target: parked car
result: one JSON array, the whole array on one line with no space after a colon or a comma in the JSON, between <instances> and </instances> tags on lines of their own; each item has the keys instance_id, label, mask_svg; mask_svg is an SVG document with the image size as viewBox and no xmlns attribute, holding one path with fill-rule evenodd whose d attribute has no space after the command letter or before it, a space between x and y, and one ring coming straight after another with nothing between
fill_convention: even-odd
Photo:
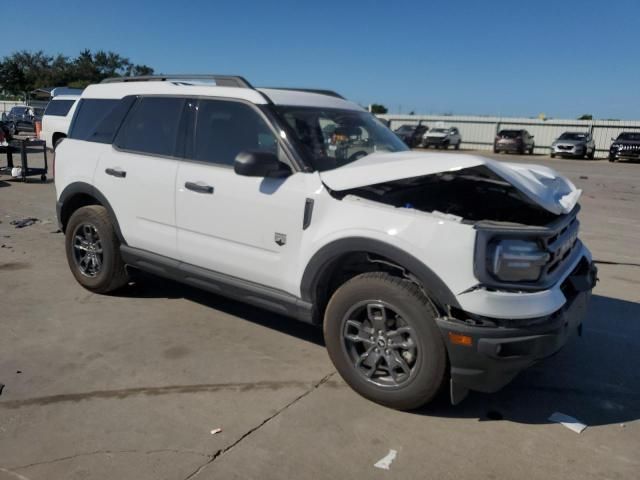
<instances>
[{"instance_id":1,"label":"parked car","mask_svg":"<svg viewBox=\"0 0 640 480\"><path fill-rule=\"evenodd\" d=\"M453 127L444 128L438 127L436 128L432 128L425 133L422 138L421 146L427 148L431 146L447 149L449 146L453 146L457 150L459 149L461 142L461 137L457 128Z\"/></svg>"},{"instance_id":2,"label":"parked car","mask_svg":"<svg viewBox=\"0 0 640 480\"><path fill-rule=\"evenodd\" d=\"M401 126L395 130L396 135L408 146L411 148L417 147L421 143L423 135L427 132L428 128L426 125L420 124L412 125L414 124L406 124Z\"/></svg>"},{"instance_id":3,"label":"parked car","mask_svg":"<svg viewBox=\"0 0 640 480\"><path fill-rule=\"evenodd\" d=\"M15 128L15 133L17 134L21 131L35 131L35 121L39 119L35 108L25 105L13 106L6 116L6 119L14 124Z\"/></svg>"},{"instance_id":4,"label":"parked car","mask_svg":"<svg viewBox=\"0 0 640 480\"><path fill-rule=\"evenodd\" d=\"M614 162L623 159L640 159L640 132L623 132L615 139L612 138L613 142L609 151L609 161Z\"/></svg>"},{"instance_id":5,"label":"parked car","mask_svg":"<svg viewBox=\"0 0 640 480\"><path fill-rule=\"evenodd\" d=\"M505 130L501 130L495 137L493 149L494 153L503 152L515 152L521 154L527 153L529 154L533 154L535 147L534 136L529 134L528 130L522 129L515 129L511 130L507 129Z\"/></svg>"},{"instance_id":6,"label":"parked car","mask_svg":"<svg viewBox=\"0 0 640 480\"><path fill-rule=\"evenodd\" d=\"M347 383L365 397L396 409L412 409L432 400L445 384L455 404L471 390L494 392L509 382L523 369L557 352L580 327L597 273L589 252L578 237L579 189L548 167L502 163L477 156L453 154L439 157L411 150L367 111L335 93L252 87L243 77L211 77L225 87L189 82L188 77L143 77L134 81L116 79L84 89L67 139L57 147L55 179L58 223L65 234L65 248L70 271L83 287L97 293L112 292L127 286L129 269L142 269L322 327L330 358ZM544 182L532 182L531 177L544 177Z\"/></svg>"},{"instance_id":7,"label":"parked car","mask_svg":"<svg viewBox=\"0 0 640 480\"><path fill-rule=\"evenodd\" d=\"M50 101L45 110L42 119L42 130L40 134L40 138L45 141L47 148L54 150L60 141L67 137L69 127L79 99L79 95L61 95L55 97Z\"/></svg>"},{"instance_id":8,"label":"parked car","mask_svg":"<svg viewBox=\"0 0 640 480\"><path fill-rule=\"evenodd\" d=\"M590 132L564 132L552 143L550 155L552 159L557 155L563 157L580 157L592 159L594 158L596 149L595 142Z\"/></svg>"}]
</instances>

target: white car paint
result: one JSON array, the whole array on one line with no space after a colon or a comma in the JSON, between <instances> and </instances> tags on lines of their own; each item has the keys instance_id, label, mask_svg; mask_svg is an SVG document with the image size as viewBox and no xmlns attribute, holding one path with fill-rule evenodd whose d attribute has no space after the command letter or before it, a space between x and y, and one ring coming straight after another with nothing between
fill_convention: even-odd
<instances>
[{"instance_id":1,"label":"white car paint","mask_svg":"<svg viewBox=\"0 0 640 480\"><path fill-rule=\"evenodd\" d=\"M561 307L566 301L558 282L547 290L531 293L510 293L477 288L478 281L473 272L476 232L473 226L457 219L407 208L396 208L350 195L339 201L329 190L339 191L394 180L484 165L524 193L533 202L554 213L567 213L576 203L581 193L571 182L546 167L503 164L479 156L376 152L348 165L326 172L297 172L283 179L274 179L238 176L231 168L121 152L111 145L69 140L61 143L56 168L56 187L58 198L67 185L79 181L93 185L109 199L126 242L131 246L300 296L302 276L311 258L323 247L336 240L357 237L377 240L405 251L430 268L454 294L464 311L497 318L541 317ZM170 82L133 82L89 86L81 98L120 98L134 94L224 97L260 104L268 102L261 92L254 89L181 84ZM361 109L351 102L332 97L308 93L264 89L275 103ZM314 200L313 221L307 230L300 228L306 198ZM184 189L186 181L213 186L216 195L203 195ZM104 175L107 168L127 170L126 179ZM276 249L273 232L286 234L286 245ZM583 256L590 256L585 247L581 247Z\"/></svg>"},{"instance_id":2,"label":"white car paint","mask_svg":"<svg viewBox=\"0 0 640 480\"><path fill-rule=\"evenodd\" d=\"M53 115L48 115L45 110L45 113L42 118L42 129L40 135L40 139L45 141L47 148L52 149L54 148L53 138L57 135L67 136L71 121L75 112L80 96L78 95L58 95L51 100L51 102L64 101L73 101L74 103L65 116Z\"/></svg>"},{"instance_id":3,"label":"white car paint","mask_svg":"<svg viewBox=\"0 0 640 480\"><path fill-rule=\"evenodd\" d=\"M581 192L572 182L548 167L536 165L506 164L481 156L461 154L431 154L412 151L391 153L377 152L347 165L321 174L323 182L331 189L339 191L391 181L443 172L451 172L478 166L485 166L506 180L526 195L530 200L555 214L567 213L571 211L579 199Z\"/></svg>"}]
</instances>

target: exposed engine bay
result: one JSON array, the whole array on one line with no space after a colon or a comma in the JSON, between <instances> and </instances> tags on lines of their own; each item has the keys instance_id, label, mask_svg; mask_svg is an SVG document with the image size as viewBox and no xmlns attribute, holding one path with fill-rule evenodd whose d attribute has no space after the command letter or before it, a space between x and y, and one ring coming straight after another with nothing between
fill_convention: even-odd
<instances>
[{"instance_id":1,"label":"exposed engine bay","mask_svg":"<svg viewBox=\"0 0 640 480\"><path fill-rule=\"evenodd\" d=\"M455 171L445 172L387 182L334 193L339 199L348 194L400 208L408 208L426 212L440 212L461 217L464 221L474 223L480 221L507 222L535 226L544 226L555 220L558 216L533 203L508 182L485 166L476 166Z\"/></svg>"}]
</instances>

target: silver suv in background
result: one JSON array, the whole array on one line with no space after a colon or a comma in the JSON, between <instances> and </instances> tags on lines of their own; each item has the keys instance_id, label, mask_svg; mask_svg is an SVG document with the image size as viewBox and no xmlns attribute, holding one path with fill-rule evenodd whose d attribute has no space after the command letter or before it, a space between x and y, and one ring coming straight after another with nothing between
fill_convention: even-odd
<instances>
[{"instance_id":1,"label":"silver suv in background","mask_svg":"<svg viewBox=\"0 0 640 480\"><path fill-rule=\"evenodd\" d=\"M593 159L595 155L596 146L592 135L588 132L565 132L552 143L550 155L552 159L557 155L563 157L579 157Z\"/></svg>"},{"instance_id":2,"label":"silver suv in background","mask_svg":"<svg viewBox=\"0 0 640 480\"><path fill-rule=\"evenodd\" d=\"M422 139L421 146L427 148L431 146L438 148L443 148L447 149L449 146L453 146L457 150L459 149L461 142L461 137L457 128L453 127L437 127L429 130L423 135Z\"/></svg>"}]
</instances>

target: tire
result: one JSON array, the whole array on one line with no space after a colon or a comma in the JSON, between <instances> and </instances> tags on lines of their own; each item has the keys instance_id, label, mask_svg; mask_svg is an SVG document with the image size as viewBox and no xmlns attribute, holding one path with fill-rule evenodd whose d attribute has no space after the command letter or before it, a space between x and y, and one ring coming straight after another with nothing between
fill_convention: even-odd
<instances>
[{"instance_id":1,"label":"tire","mask_svg":"<svg viewBox=\"0 0 640 480\"><path fill-rule=\"evenodd\" d=\"M588 157L590 160L594 160L595 156L595 149L596 151L595 147L594 147L591 152L588 156Z\"/></svg>"},{"instance_id":2,"label":"tire","mask_svg":"<svg viewBox=\"0 0 640 480\"><path fill-rule=\"evenodd\" d=\"M460 148L461 141L460 141L455 145L454 149L456 150L459 150Z\"/></svg>"},{"instance_id":3,"label":"tire","mask_svg":"<svg viewBox=\"0 0 640 480\"><path fill-rule=\"evenodd\" d=\"M443 149L448 150L449 146L449 142L447 141L443 143Z\"/></svg>"},{"instance_id":4,"label":"tire","mask_svg":"<svg viewBox=\"0 0 640 480\"><path fill-rule=\"evenodd\" d=\"M528 155L533 155L535 148L535 144L532 144L528 153L530 154Z\"/></svg>"},{"instance_id":5,"label":"tire","mask_svg":"<svg viewBox=\"0 0 640 480\"><path fill-rule=\"evenodd\" d=\"M615 157L611 156L609 156L608 160L613 163L617 161L616 160Z\"/></svg>"},{"instance_id":6,"label":"tire","mask_svg":"<svg viewBox=\"0 0 640 480\"><path fill-rule=\"evenodd\" d=\"M556 157L555 153L550 153L550 158L552 158L552 159Z\"/></svg>"},{"instance_id":7,"label":"tire","mask_svg":"<svg viewBox=\"0 0 640 480\"><path fill-rule=\"evenodd\" d=\"M493 153L497 154L498 152L499 154L499 150L494 146L493 151Z\"/></svg>"},{"instance_id":8,"label":"tire","mask_svg":"<svg viewBox=\"0 0 640 480\"><path fill-rule=\"evenodd\" d=\"M107 211L103 206L91 205L80 208L73 213L66 227L65 246L69 266L77 281L85 288L95 293L107 293L115 290L125 285L129 279L120 252L120 244ZM99 261L85 261L85 269L81 265L81 257L83 253L90 256L84 248L96 248L92 253L99 257ZM91 237L93 243L81 243L78 238L86 240ZM86 229L93 230L90 235L85 233ZM98 262L101 267L96 267ZM74 246L74 242L78 247Z\"/></svg>"},{"instance_id":9,"label":"tire","mask_svg":"<svg viewBox=\"0 0 640 480\"><path fill-rule=\"evenodd\" d=\"M381 272L361 274L346 282L333 294L326 309L323 328L325 341L330 358L343 379L359 394L377 403L400 410L411 410L428 403L438 395L444 383L447 370L447 360L446 349L435 320L437 314L430 302L417 286L409 281ZM397 339L401 339L406 348L398 345ZM388 325L379 331L380 325ZM382 318L385 311L386 323Z\"/></svg>"}]
</instances>

